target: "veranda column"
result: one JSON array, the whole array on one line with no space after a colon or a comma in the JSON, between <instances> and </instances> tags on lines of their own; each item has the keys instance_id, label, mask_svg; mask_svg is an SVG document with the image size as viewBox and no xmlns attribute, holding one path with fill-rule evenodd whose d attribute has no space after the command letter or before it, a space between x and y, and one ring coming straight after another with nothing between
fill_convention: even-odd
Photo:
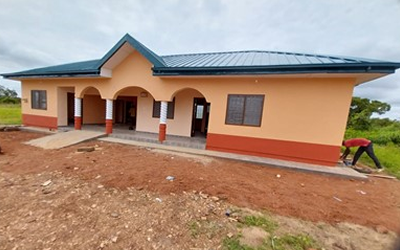
<instances>
[{"instance_id":1,"label":"veranda column","mask_svg":"<svg viewBox=\"0 0 400 250\"><path fill-rule=\"evenodd\" d=\"M168 103L165 101L161 101L160 112L160 116L159 133L159 141L162 143L166 138L166 123L167 119Z\"/></svg>"},{"instance_id":2,"label":"veranda column","mask_svg":"<svg viewBox=\"0 0 400 250\"><path fill-rule=\"evenodd\" d=\"M111 99L107 99L106 102L106 134L111 134L113 129L112 127L113 119L113 100Z\"/></svg>"},{"instance_id":3,"label":"veranda column","mask_svg":"<svg viewBox=\"0 0 400 250\"><path fill-rule=\"evenodd\" d=\"M81 112L82 114L81 106L82 108L81 102L82 104L82 99L80 98L76 98L75 96L74 103L74 126L75 130L81 130L82 121Z\"/></svg>"}]
</instances>

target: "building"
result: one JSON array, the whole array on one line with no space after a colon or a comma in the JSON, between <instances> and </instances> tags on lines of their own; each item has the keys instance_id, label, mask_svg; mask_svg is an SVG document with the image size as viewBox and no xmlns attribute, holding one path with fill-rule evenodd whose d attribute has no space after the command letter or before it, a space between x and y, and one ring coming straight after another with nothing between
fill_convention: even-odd
<instances>
[{"instance_id":1,"label":"building","mask_svg":"<svg viewBox=\"0 0 400 250\"><path fill-rule=\"evenodd\" d=\"M138 131L158 133L160 142L167 140L166 135L175 135L189 137L201 134L206 137L206 149L267 157L332 166L336 165L339 155L354 87L361 84L395 72L400 67L400 63L396 63L365 59L293 53L262 51L247 51L189 54L160 56L127 34L101 59L35 69L20 72L1 74L4 78L22 81L22 119L24 125L51 128L73 124L77 130L84 124L104 124L107 134L112 133L114 124L126 124Z\"/></svg>"}]
</instances>

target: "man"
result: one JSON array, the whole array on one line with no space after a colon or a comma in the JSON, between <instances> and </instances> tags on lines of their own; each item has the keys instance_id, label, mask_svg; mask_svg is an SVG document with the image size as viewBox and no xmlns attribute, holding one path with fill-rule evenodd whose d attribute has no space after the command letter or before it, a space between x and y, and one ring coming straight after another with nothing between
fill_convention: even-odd
<instances>
[{"instance_id":1,"label":"man","mask_svg":"<svg viewBox=\"0 0 400 250\"><path fill-rule=\"evenodd\" d=\"M352 162L352 166L355 166L358 160L363 153L366 152L369 157L373 160L375 164L378 169L378 172L381 172L383 169L379 161L374 153L373 146L372 142L371 141L364 138L353 138L355 139L350 139L342 142L342 145L346 147L346 148L341 158L344 161L350 152L350 148L353 147L359 147L355 154Z\"/></svg>"}]
</instances>

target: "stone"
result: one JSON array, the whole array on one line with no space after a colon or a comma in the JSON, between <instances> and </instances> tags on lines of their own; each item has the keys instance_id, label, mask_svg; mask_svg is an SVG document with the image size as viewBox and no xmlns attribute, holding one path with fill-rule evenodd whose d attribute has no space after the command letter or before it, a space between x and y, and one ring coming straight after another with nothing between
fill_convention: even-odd
<instances>
[{"instance_id":1,"label":"stone","mask_svg":"<svg viewBox=\"0 0 400 250\"><path fill-rule=\"evenodd\" d=\"M231 238L235 235L232 233L228 233L227 236L229 238Z\"/></svg>"},{"instance_id":2,"label":"stone","mask_svg":"<svg viewBox=\"0 0 400 250\"><path fill-rule=\"evenodd\" d=\"M200 194L201 198L206 199L208 198L208 194L205 194L200 192Z\"/></svg>"},{"instance_id":3,"label":"stone","mask_svg":"<svg viewBox=\"0 0 400 250\"><path fill-rule=\"evenodd\" d=\"M47 189L42 189L42 193L45 194L50 194L51 192L51 190Z\"/></svg>"},{"instance_id":4,"label":"stone","mask_svg":"<svg viewBox=\"0 0 400 250\"><path fill-rule=\"evenodd\" d=\"M111 217L115 218L119 218L120 214L113 212L115 213L111 213Z\"/></svg>"},{"instance_id":5,"label":"stone","mask_svg":"<svg viewBox=\"0 0 400 250\"><path fill-rule=\"evenodd\" d=\"M43 186L47 186L51 184L53 182L50 180L48 180L41 185Z\"/></svg>"},{"instance_id":6,"label":"stone","mask_svg":"<svg viewBox=\"0 0 400 250\"><path fill-rule=\"evenodd\" d=\"M388 234L389 232L389 230L385 227L381 225L378 225L378 227L377 225L375 229L378 233L383 234Z\"/></svg>"},{"instance_id":7,"label":"stone","mask_svg":"<svg viewBox=\"0 0 400 250\"><path fill-rule=\"evenodd\" d=\"M216 202L220 200L219 197L213 196L209 198L213 199L212 200Z\"/></svg>"},{"instance_id":8,"label":"stone","mask_svg":"<svg viewBox=\"0 0 400 250\"><path fill-rule=\"evenodd\" d=\"M81 147L77 149L77 152L91 152L95 151L95 148L93 147Z\"/></svg>"},{"instance_id":9,"label":"stone","mask_svg":"<svg viewBox=\"0 0 400 250\"><path fill-rule=\"evenodd\" d=\"M111 238L111 242L116 243L118 239L118 236L115 236Z\"/></svg>"}]
</instances>

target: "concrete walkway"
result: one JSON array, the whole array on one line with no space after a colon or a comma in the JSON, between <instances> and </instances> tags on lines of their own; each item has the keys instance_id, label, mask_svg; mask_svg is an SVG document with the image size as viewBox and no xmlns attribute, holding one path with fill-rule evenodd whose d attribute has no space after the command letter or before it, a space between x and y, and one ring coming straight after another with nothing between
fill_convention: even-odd
<instances>
[{"instance_id":1,"label":"concrete walkway","mask_svg":"<svg viewBox=\"0 0 400 250\"><path fill-rule=\"evenodd\" d=\"M348 167L329 167L317 165L302 163L287 161L261 157L242 155L237 154L214 151L199 149L181 147L137 141L123 139L110 137L105 137L98 140L109 142L118 143L143 147L153 148L176 152L215 157L246 162L259 164L274 167L299 171L328 175L335 176L352 179L367 179L368 177Z\"/></svg>"},{"instance_id":2,"label":"concrete walkway","mask_svg":"<svg viewBox=\"0 0 400 250\"><path fill-rule=\"evenodd\" d=\"M106 135L103 133L94 131L72 130L74 131L62 132L57 133L39 138L26 142L26 144L33 146L40 147L46 149L57 149L66 147L80 143L88 140L95 139Z\"/></svg>"}]
</instances>

